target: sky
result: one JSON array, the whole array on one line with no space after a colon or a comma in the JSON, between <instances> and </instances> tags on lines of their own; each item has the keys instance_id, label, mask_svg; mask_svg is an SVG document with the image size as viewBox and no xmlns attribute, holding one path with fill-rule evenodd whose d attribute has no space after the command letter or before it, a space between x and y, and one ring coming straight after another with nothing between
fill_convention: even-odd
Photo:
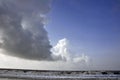
<instances>
[{"instance_id":1,"label":"sky","mask_svg":"<svg viewBox=\"0 0 120 80\"><path fill-rule=\"evenodd\" d=\"M120 63L119 65L120 58L119 60L120 54L120 0L56 0L58 1L53 1L52 9L49 15L50 19L47 29L49 33L49 36L51 40L52 44L55 44L57 40L58 40L65 37L66 38L69 40L72 47L71 47L73 51L79 54L83 53L89 56L93 62L93 64L95 64L98 66L107 66L120 69Z\"/></svg>"},{"instance_id":2,"label":"sky","mask_svg":"<svg viewBox=\"0 0 120 80\"><path fill-rule=\"evenodd\" d=\"M120 70L120 42L120 0L51 0L53 1L47 0L25 0L27 1L21 0L1 0L0 3L0 68L16 68L23 69L56 70Z\"/></svg>"}]
</instances>

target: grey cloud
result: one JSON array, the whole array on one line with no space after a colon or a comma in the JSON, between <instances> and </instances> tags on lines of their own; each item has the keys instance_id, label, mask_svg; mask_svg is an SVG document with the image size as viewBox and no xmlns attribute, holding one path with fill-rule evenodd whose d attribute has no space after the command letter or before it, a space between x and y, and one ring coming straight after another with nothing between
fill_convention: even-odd
<instances>
[{"instance_id":1,"label":"grey cloud","mask_svg":"<svg viewBox=\"0 0 120 80\"><path fill-rule=\"evenodd\" d=\"M4 50L5 51L4 55L5 54L13 56L27 59L42 60L52 60L51 53L50 51L51 47L48 37L47 32L44 28L44 25L42 21L42 17L39 16L40 14L45 15L49 12L50 6L49 8L50 0L0 0L0 32L1 34L0 34L1 38L0 39L4 41L0 43L0 48Z\"/></svg>"}]
</instances>

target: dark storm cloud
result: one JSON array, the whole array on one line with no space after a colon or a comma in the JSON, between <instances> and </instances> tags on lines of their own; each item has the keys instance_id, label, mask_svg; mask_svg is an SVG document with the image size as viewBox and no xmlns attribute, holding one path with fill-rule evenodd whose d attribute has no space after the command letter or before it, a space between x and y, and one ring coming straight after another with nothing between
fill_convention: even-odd
<instances>
[{"instance_id":1,"label":"dark storm cloud","mask_svg":"<svg viewBox=\"0 0 120 80\"><path fill-rule=\"evenodd\" d=\"M29 59L40 60L52 60L51 56L51 52L50 51L51 45L50 45L46 30L44 29L43 16L39 16L42 15L44 15L48 13L49 11L50 1L48 0L0 0L0 48L4 50L5 51L4 55L5 54L17 57Z\"/></svg>"}]
</instances>

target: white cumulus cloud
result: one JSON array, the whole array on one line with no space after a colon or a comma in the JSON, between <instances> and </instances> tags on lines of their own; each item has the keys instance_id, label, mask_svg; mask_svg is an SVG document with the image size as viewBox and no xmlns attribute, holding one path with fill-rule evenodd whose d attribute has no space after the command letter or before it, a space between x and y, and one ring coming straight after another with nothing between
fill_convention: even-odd
<instances>
[{"instance_id":1,"label":"white cumulus cloud","mask_svg":"<svg viewBox=\"0 0 120 80\"><path fill-rule=\"evenodd\" d=\"M69 62L69 61L77 63L80 62L78 63L82 62L83 64L83 62L87 63L89 59L89 57L84 54L79 55L81 56L76 56L77 54L70 52L73 50L69 48L69 44L70 45L68 40L65 38L60 40L59 40L57 44L55 44L57 45L53 47L51 51L52 51L53 54L52 55L54 59L59 59L60 60Z\"/></svg>"}]
</instances>

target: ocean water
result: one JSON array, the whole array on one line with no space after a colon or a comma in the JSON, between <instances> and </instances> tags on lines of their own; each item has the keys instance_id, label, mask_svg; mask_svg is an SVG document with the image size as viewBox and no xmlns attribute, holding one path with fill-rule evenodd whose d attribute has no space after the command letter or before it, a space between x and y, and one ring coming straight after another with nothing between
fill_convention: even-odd
<instances>
[{"instance_id":1,"label":"ocean water","mask_svg":"<svg viewBox=\"0 0 120 80\"><path fill-rule=\"evenodd\" d=\"M120 80L120 78L114 78L113 79L111 78L112 79L108 78L104 79L106 78L102 79L98 78L88 79L12 79L4 78L0 78L0 80Z\"/></svg>"},{"instance_id":2,"label":"ocean water","mask_svg":"<svg viewBox=\"0 0 120 80\"><path fill-rule=\"evenodd\" d=\"M1 69L0 72L0 80L120 80L120 71L90 71L92 72L84 71L43 71L27 70L11 70L13 69L7 70ZM24 78L25 79L20 79L20 78Z\"/></svg>"},{"instance_id":3,"label":"ocean water","mask_svg":"<svg viewBox=\"0 0 120 80\"><path fill-rule=\"evenodd\" d=\"M0 78L0 80L25 80L25 79L7 79L7 78ZM27 80L27 79L26 80Z\"/></svg>"}]
</instances>

